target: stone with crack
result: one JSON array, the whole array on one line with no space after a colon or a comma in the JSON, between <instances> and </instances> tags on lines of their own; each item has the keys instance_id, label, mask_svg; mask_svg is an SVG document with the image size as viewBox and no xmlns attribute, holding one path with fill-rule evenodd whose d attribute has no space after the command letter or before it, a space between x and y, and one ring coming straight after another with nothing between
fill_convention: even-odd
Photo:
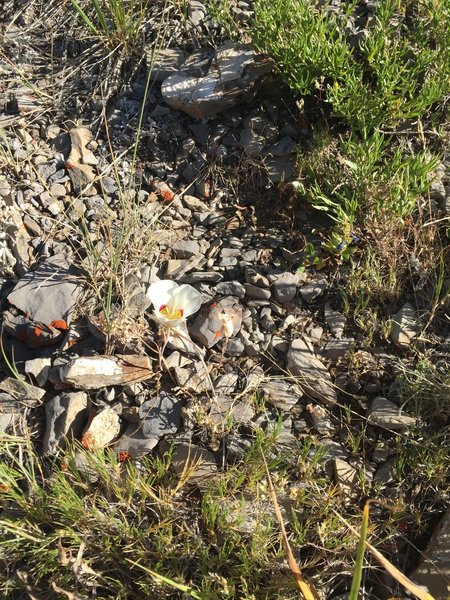
<instances>
[{"instance_id":1,"label":"stone with crack","mask_svg":"<svg viewBox=\"0 0 450 600\"><path fill-rule=\"evenodd\" d=\"M303 395L301 390L293 381L278 379L269 379L262 384L259 388L259 391L264 399L270 404L283 411L289 411L292 407L296 405Z\"/></svg>"},{"instance_id":2,"label":"stone with crack","mask_svg":"<svg viewBox=\"0 0 450 600\"><path fill-rule=\"evenodd\" d=\"M81 434L84 425L87 412L87 404L88 400L86 392L72 392L68 393L62 393L48 401L45 406L46 420L46 428L43 443L43 454L54 453L60 448L65 446L66 439L77 439Z\"/></svg>"},{"instance_id":3,"label":"stone with crack","mask_svg":"<svg viewBox=\"0 0 450 600\"><path fill-rule=\"evenodd\" d=\"M196 60L187 60L178 73L170 76L163 82L161 90L165 102L171 107L185 112L192 117L198 119L207 119L233 106L240 101L252 98L256 90L257 83L272 69L273 61L269 58L256 52L251 46L231 42L223 45L216 49L214 55L203 56Z\"/></svg>"},{"instance_id":4,"label":"stone with crack","mask_svg":"<svg viewBox=\"0 0 450 600\"><path fill-rule=\"evenodd\" d=\"M297 380L302 389L311 397L328 403L337 401L337 395L327 368L315 355L311 346L299 338L292 341L287 354L287 369Z\"/></svg>"},{"instance_id":5,"label":"stone with crack","mask_svg":"<svg viewBox=\"0 0 450 600\"><path fill-rule=\"evenodd\" d=\"M148 356L134 355L118 355L114 356L102 356L80 357L73 359L59 368L59 376L62 384L84 390L93 390L115 385L125 385L147 380L153 376L151 360Z\"/></svg>"}]
</instances>

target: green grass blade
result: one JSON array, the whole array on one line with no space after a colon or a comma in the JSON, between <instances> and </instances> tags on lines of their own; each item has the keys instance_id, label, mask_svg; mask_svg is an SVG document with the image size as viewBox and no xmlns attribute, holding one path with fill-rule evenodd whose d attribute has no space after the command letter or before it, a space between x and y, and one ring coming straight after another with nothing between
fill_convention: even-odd
<instances>
[{"instance_id":1,"label":"green grass blade","mask_svg":"<svg viewBox=\"0 0 450 600\"><path fill-rule=\"evenodd\" d=\"M100 32L98 30L92 21L81 7L76 0L71 0L71 2L75 9L78 13L87 26L91 31L93 34L100 38L101 36Z\"/></svg>"},{"instance_id":2,"label":"green grass blade","mask_svg":"<svg viewBox=\"0 0 450 600\"><path fill-rule=\"evenodd\" d=\"M188 594L196 600L204 600L203 596L202 596L195 591L189 587L183 584L176 582L171 579L161 575L150 569L140 564L129 559L125 559L130 563L135 566L140 568L150 575L159 583L163 583L178 590Z\"/></svg>"},{"instance_id":3,"label":"green grass blade","mask_svg":"<svg viewBox=\"0 0 450 600\"><path fill-rule=\"evenodd\" d=\"M351 588L349 596L349 600L358 600L358 595L362 577L365 548L368 527L369 515L369 503L367 502L364 507L363 511L361 527L360 537L357 549L356 559L352 582Z\"/></svg>"}]
</instances>

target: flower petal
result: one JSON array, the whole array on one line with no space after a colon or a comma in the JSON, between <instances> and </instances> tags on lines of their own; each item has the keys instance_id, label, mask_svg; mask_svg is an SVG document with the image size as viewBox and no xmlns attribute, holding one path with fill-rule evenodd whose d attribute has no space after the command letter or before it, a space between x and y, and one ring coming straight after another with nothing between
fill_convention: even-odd
<instances>
[{"instance_id":1,"label":"flower petal","mask_svg":"<svg viewBox=\"0 0 450 600\"><path fill-rule=\"evenodd\" d=\"M149 299L153 305L157 313L160 311L161 306L168 305L172 299L173 295L177 289L179 287L177 283L171 280L161 280L151 284L147 290L146 295Z\"/></svg>"},{"instance_id":2,"label":"flower petal","mask_svg":"<svg viewBox=\"0 0 450 600\"><path fill-rule=\"evenodd\" d=\"M173 306L183 311L183 317L186 318L198 311L203 303L203 295L189 284L184 284L179 286L173 295Z\"/></svg>"}]
</instances>

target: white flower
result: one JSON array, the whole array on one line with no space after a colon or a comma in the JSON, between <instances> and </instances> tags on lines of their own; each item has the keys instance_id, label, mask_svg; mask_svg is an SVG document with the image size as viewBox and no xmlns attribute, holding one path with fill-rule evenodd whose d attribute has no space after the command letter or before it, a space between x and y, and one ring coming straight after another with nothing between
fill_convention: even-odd
<instances>
[{"instance_id":1,"label":"white flower","mask_svg":"<svg viewBox=\"0 0 450 600\"><path fill-rule=\"evenodd\" d=\"M155 310L155 316L159 323L166 327L172 328L176 328L182 325L188 317L198 311L202 303L202 295L190 285L186 284L180 285L171 280L161 280L150 285L147 291L147 296L153 305Z\"/></svg>"}]
</instances>

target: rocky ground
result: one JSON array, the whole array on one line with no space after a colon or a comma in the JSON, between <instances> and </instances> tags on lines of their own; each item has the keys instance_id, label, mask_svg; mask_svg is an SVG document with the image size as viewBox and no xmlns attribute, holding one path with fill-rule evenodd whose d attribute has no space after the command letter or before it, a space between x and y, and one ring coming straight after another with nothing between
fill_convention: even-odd
<instances>
[{"instance_id":1,"label":"rocky ground","mask_svg":"<svg viewBox=\"0 0 450 600\"><path fill-rule=\"evenodd\" d=\"M146 64L152 69L135 161L131 149L134 144L145 91L146 67L142 63L128 83L112 93L102 117L102 90L85 41L56 38L53 70L42 61L46 51L34 25L40 6L13 3L3 18L3 48L0 60L0 167L0 261L3 359L0 383L0 431L31 436L42 454L61 453L69 436L88 448L113 447L125 461L175 445L174 466L182 471L189 456L204 459L192 475L192 483L201 487L244 456L256 431L279 429L273 454L289 453L294 466L306 439L312 441L311 457L321 447L321 476L335 483L346 511L369 495L398 500L404 493L394 473L399 440L419 431L418 440L442 425L439 413L420 417L398 390L405 372L417 353L416 341L425 324L412 296L406 295L387 308L393 324L386 337L368 338L346 313L339 296L348 268L303 269L306 243L319 244L331 223L300 200L286 182L295 178L297 149L309 147L312 126L305 114L300 114L290 93L273 74L271 61L250 48L226 41L199 1L190 0L184 20L171 8L168 20L171 37L157 52L148 45ZM187 319L187 336L175 336L160 327L146 290L159 279L193 286L202 297L200 310ZM444 166L432 189L432 198L447 215L450 208L450 178ZM433 333L433 354L444 359L450 344L448 325ZM409 522L403 534L423 548L430 534ZM426 517L433 526L446 505L442 496ZM54 2L48 16L55 29L61 18ZM248 17L251 3L239 2L236 9L244 20ZM413 571L418 558L413 552L400 567ZM242 527L251 527L251 502ZM414 580L429 584L417 570ZM79 70L74 78L68 71L72 64ZM166 14L155 5L155 16ZM370 19L370 1L364 14ZM355 37L363 26L355 24Z\"/></svg>"}]
</instances>

